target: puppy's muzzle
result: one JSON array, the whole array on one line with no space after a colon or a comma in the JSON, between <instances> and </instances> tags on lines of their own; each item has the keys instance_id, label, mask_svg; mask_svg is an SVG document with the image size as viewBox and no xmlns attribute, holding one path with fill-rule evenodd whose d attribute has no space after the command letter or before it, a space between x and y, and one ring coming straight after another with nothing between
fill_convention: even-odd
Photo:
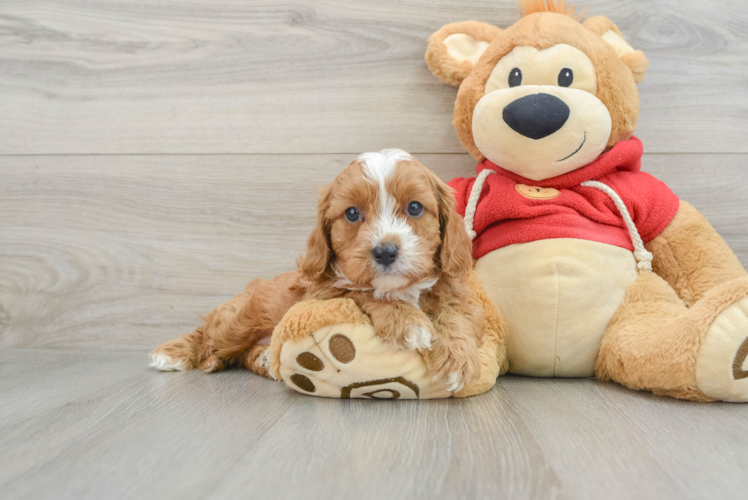
<instances>
[{"instance_id":1,"label":"puppy's muzzle","mask_svg":"<svg viewBox=\"0 0 748 500\"><path fill-rule=\"evenodd\" d=\"M399 254L399 250L398 246L392 243L384 243L378 245L371 250L371 254L375 262L380 265L387 267L394 263L397 259Z\"/></svg>"}]
</instances>

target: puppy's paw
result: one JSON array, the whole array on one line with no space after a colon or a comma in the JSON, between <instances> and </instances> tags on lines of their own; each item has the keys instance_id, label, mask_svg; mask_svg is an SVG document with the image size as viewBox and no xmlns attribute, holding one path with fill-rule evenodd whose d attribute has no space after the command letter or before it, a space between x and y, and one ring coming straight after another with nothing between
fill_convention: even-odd
<instances>
[{"instance_id":1,"label":"puppy's paw","mask_svg":"<svg viewBox=\"0 0 748 500\"><path fill-rule=\"evenodd\" d=\"M188 362L183 359L172 357L162 353L156 352L152 352L150 355L150 361L149 366L157 369L161 371L181 371L189 369Z\"/></svg>"},{"instance_id":2,"label":"puppy's paw","mask_svg":"<svg viewBox=\"0 0 748 500\"><path fill-rule=\"evenodd\" d=\"M161 371L179 371L190 370L196 367L198 358L194 343L185 335L162 344L150 353L150 361L149 366L157 369Z\"/></svg>"},{"instance_id":3,"label":"puppy's paw","mask_svg":"<svg viewBox=\"0 0 748 500\"><path fill-rule=\"evenodd\" d=\"M466 381L462 379L460 372L453 372L448 374L446 378L447 388L448 391L455 393L460 391L464 388Z\"/></svg>"},{"instance_id":4,"label":"puppy's paw","mask_svg":"<svg viewBox=\"0 0 748 500\"><path fill-rule=\"evenodd\" d=\"M409 329L404 338L406 348L412 350L427 350L431 348L432 341L433 337L430 329L422 325L415 325Z\"/></svg>"},{"instance_id":5,"label":"puppy's paw","mask_svg":"<svg viewBox=\"0 0 748 500\"><path fill-rule=\"evenodd\" d=\"M199 368L206 373L212 373L216 372L221 371L225 368L225 363L215 355L212 355L202 363Z\"/></svg>"},{"instance_id":6,"label":"puppy's paw","mask_svg":"<svg viewBox=\"0 0 748 500\"><path fill-rule=\"evenodd\" d=\"M477 349L440 344L442 345L435 345L433 349L424 354L428 370L433 376L434 381L441 379L445 381L448 390L453 393L459 392L468 384L480 376L481 363Z\"/></svg>"},{"instance_id":7,"label":"puppy's paw","mask_svg":"<svg viewBox=\"0 0 748 500\"><path fill-rule=\"evenodd\" d=\"M444 382L448 391L454 393L460 392L465 386L468 383L473 379L465 377L467 376L461 371L457 371L448 374L445 376L438 374L433 376L432 382L437 382L441 378Z\"/></svg>"}]
</instances>

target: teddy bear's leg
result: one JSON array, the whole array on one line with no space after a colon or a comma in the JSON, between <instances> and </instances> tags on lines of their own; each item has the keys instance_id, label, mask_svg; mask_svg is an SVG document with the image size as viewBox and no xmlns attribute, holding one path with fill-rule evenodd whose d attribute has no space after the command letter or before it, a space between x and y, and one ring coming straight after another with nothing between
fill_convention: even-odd
<instances>
[{"instance_id":1,"label":"teddy bear's leg","mask_svg":"<svg viewBox=\"0 0 748 500\"><path fill-rule=\"evenodd\" d=\"M689 309L672 287L655 273L642 272L629 289L621 307L609 324L596 364L596 375L602 380L612 380L633 389L650 391L657 394L698 401L719 401L748 402L748 278L737 279L720 284L705 293Z\"/></svg>"},{"instance_id":2,"label":"teddy bear's leg","mask_svg":"<svg viewBox=\"0 0 748 500\"><path fill-rule=\"evenodd\" d=\"M677 214L666 228L654 239L646 244L647 249L654 254L653 270L673 287L686 306L690 307L714 287L723 283L748 276L736 256L726 243L702 215L688 203L681 201Z\"/></svg>"}]
</instances>

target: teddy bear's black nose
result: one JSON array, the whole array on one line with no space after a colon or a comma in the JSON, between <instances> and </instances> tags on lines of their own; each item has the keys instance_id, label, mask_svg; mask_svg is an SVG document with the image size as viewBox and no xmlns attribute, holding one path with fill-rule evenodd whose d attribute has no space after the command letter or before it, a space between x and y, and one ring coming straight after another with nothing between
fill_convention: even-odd
<instances>
[{"instance_id":1,"label":"teddy bear's black nose","mask_svg":"<svg viewBox=\"0 0 748 500\"><path fill-rule=\"evenodd\" d=\"M570 113L569 107L560 99L552 95L544 93L538 93L519 98L505 107L503 111L503 118L509 127L523 136L537 140L548 136L559 130L566 122Z\"/></svg>"}]
</instances>

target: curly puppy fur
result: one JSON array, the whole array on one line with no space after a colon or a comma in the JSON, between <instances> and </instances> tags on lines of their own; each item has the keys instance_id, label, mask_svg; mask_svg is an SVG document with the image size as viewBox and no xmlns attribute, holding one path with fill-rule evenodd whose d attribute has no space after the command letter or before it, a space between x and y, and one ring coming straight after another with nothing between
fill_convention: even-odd
<instances>
[{"instance_id":1,"label":"curly puppy fur","mask_svg":"<svg viewBox=\"0 0 748 500\"><path fill-rule=\"evenodd\" d=\"M308 238L306 255L297 261L298 271L282 274L271 280L252 280L244 291L202 318L205 322L195 331L159 346L152 354L152 366L164 370L201 369L210 373L235 364L253 368L257 357L253 347L269 338L289 308L299 301L350 297L369 316L377 334L397 348L417 349L422 353L432 374L448 380L456 391L480 375L481 363L478 351L485 319L481 308L468 300L470 293L468 276L472 267L471 244L462 220L455 210L455 200L448 187L412 156L400 150L385 150L378 153L364 153L321 190L317 212L317 224ZM383 245L397 248L396 260L385 265L376 260L372 250Z\"/></svg>"}]
</instances>

